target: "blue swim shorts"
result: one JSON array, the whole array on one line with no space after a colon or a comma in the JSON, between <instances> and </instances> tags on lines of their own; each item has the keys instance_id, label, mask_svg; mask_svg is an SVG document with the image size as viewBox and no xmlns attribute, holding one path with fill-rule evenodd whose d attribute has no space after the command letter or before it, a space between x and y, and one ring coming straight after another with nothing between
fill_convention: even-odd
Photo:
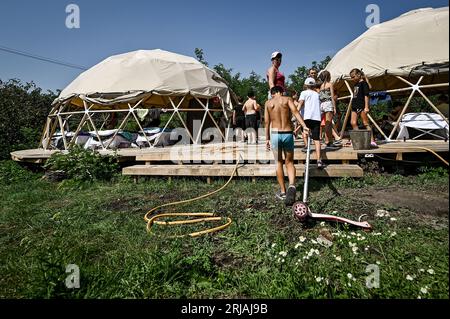
<instances>
[{"instance_id":1,"label":"blue swim shorts","mask_svg":"<svg viewBox=\"0 0 450 319\"><path fill-rule=\"evenodd\" d=\"M272 131L271 134L271 140L272 150L275 152L285 151L288 152L293 152L294 150L294 139L293 132L291 131Z\"/></svg>"}]
</instances>

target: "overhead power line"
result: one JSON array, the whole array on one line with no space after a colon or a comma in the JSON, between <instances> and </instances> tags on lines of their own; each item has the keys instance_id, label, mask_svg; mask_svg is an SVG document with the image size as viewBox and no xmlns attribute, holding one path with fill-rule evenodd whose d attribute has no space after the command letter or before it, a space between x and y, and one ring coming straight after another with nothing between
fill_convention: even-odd
<instances>
[{"instance_id":1,"label":"overhead power line","mask_svg":"<svg viewBox=\"0 0 450 319\"><path fill-rule=\"evenodd\" d=\"M17 55L23 56L42 61L59 65L76 69L83 70L87 70L88 68L81 66L62 61L54 59L44 57L34 54L6 47L0 45L0 51L2 51Z\"/></svg>"}]
</instances>

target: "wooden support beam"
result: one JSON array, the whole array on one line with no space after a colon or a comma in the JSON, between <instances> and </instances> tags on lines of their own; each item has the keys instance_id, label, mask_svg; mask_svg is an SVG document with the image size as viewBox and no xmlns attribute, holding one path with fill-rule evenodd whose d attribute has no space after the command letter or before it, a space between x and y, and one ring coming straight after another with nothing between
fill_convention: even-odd
<instances>
[{"instance_id":1,"label":"wooden support beam","mask_svg":"<svg viewBox=\"0 0 450 319\"><path fill-rule=\"evenodd\" d=\"M350 118L352 104L353 98L353 92L350 87L347 80L345 80L345 83L350 94L350 99L349 104L347 108L346 114L342 126L340 134L339 134L341 139L342 139L348 122L349 116Z\"/></svg>"}]
</instances>

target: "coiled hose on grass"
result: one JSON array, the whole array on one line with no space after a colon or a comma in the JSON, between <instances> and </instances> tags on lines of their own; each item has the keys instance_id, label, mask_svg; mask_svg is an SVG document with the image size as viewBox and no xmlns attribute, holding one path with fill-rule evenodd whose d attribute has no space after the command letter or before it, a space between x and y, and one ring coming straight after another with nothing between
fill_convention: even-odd
<instances>
[{"instance_id":1,"label":"coiled hose on grass","mask_svg":"<svg viewBox=\"0 0 450 319\"><path fill-rule=\"evenodd\" d=\"M238 168L241 157L242 159L242 154L240 153L233 171L229 179L223 186L216 190L211 192L191 199L168 203L153 208L145 214L144 219L147 224L146 228L149 233L151 232L151 228L154 224L165 225L175 225L190 224L204 222L219 221L223 219L223 217L217 216L213 213L209 212L201 212L197 213L187 212L161 213L150 216L159 209L165 207L183 204L206 198L215 194L223 190L232 180ZM232 221L231 217L226 217L226 223L222 225L200 231L182 235L172 236L173 237L186 237L184 236L197 237L206 234L222 230L231 225ZM191 219L172 221L161 221L157 219L168 217L178 217L176 216L191 217L204 217L202 218Z\"/></svg>"}]
</instances>

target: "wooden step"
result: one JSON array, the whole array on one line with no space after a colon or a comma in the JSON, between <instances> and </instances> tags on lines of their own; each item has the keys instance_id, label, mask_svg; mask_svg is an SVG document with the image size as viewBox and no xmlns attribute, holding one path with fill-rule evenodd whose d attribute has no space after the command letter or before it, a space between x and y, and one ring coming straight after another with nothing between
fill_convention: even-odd
<instances>
[{"instance_id":1,"label":"wooden step","mask_svg":"<svg viewBox=\"0 0 450 319\"><path fill-rule=\"evenodd\" d=\"M190 165L136 165L123 168L122 175L145 176L216 176L227 177L231 175L236 165L221 164L219 165L210 165L206 164L202 165L188 164ZM357 165L341 164L332 164L328 165L323 169L318 169L316 164L310 164L310 176L315 177L363 177L363 169ZM240 166L237 172L237 176L259 177L275 177L276 166L272 164L242 164L245 166ZM305 168L303 164L295 165L297 176L303 176ZM287 176L286 169L284 174Z\"/></svg>"},{"instance_id":2,"label":"wooden step","mask_svg":"<svg viewBox=\"0 0 450 319\"><path fill-rule=\"evenodd\" d=\"M187 146L183 147L174 147L168 148L164 153L160 150L149 150L136 154L136 161L172 161L176 163L180 161L186 162L197 163L227 162L230 163L241 155L244 161L261 162L266 163L274 159L274 155L271 151L267 151L263 146L258 145L239 149L229 147L225 147L221 149L191 147ZM358 160L358 153L351 148L341 149L333 151L321 151L323 160ZM304 161L306 158L306 153L302 152L300 148L296 148L294 152L294 160ZM311 159L316 160L316 152L311 152Z\"/></svg>"}]
</instances>

